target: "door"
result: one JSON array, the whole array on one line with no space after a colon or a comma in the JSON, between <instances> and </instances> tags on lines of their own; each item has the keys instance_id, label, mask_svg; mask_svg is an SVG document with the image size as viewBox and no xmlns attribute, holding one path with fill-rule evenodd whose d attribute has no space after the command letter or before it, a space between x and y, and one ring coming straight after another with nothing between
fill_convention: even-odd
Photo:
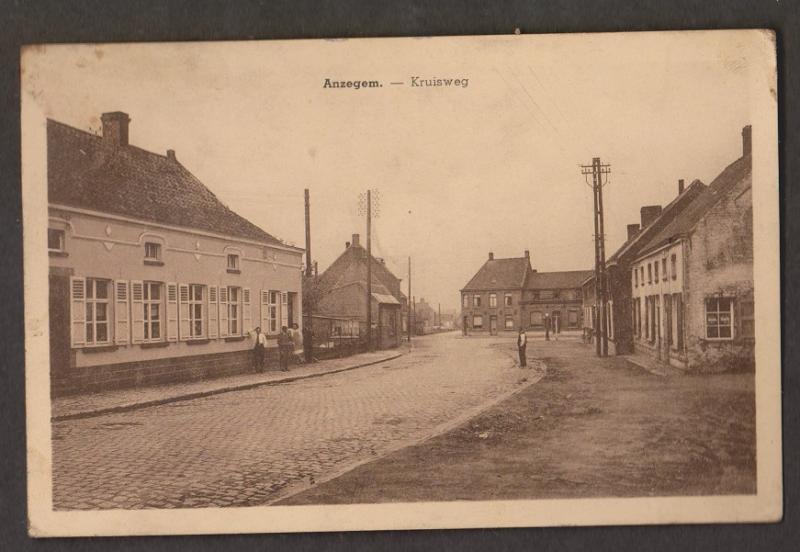
<instances>
[{"instance_id":1,"label":"door","mask_svg":"<svg viewBox=\"0 0 800 552\"><path fill-rule=\"evenodd\" d=\"M561 333L561 323L560 319L561 313L558 309L554 311L552 311L551 318L552 322L552 326L551 328L553 333Z\"/></svg>"},{"instance_id":2,"label":"door","mask_svg":"<svg viewBox=\"0 0 800 552\"><path fill-rule=\"evenodd\" d=\"M673 318L671 295L665 293L664 298L664 313L665 317L664 324L665 337L664 346L665 360L669 361L669 357L673 343L674 336L673 335L673 327L672 316Z\"/></svg>"},{"instance_id":3,"label":"door","mask_svg":"<svg viewBox=\"0 0 800 552\"><path fill-rule=\"evenodd\" d=\"M490 334L493 335L497 335L497 318L495 315L491 315L493 316L490 316Z\"/></svg>"}]
</instances>

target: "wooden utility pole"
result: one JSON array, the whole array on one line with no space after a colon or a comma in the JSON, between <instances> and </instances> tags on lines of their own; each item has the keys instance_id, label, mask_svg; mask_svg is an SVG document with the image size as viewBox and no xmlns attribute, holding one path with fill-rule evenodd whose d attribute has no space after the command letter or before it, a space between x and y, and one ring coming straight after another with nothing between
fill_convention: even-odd
<instances>
[{"instance_id":1,"label":"wooden utility pole","mask_svg":"<svg viewBox=\"0 0 800 552\"><path fill-rule=\"evenodd\" d=\"M371 241L371 190L368 189L366 193L366 221L367 265L367 295L366 310L367 340L367 347L370 352L373 348L372 337L372 311L371 307L372 297L372 278L371 280L372 270Z\"/></svg>"},{"instance_id":2,"label":"wooden utility pole","mask_svg":"<svg viewBox=\"0 0 800 552\"><path fill-rule=\"evenodd\" d=\"M409 255L408 260L408 283L407 306L407 337L409 344L412 338L411 323L411 258Z\"/></svg>"},{"instance_id":3,"label":"wooden utility pole","mask_svg":"<svg viewBox=\"0 0 800 552\"><path fill-rule=\"evenodd\" d=\"M311 279L314 277L311 253L310 214L310 204L309 189L304 189L305 211L305 231L306 261L305 278L307 283L306 290L308 293L313 286ZM306 293L303 294L304 304L303 313L305 321L303 335L303 341L305 362L310 364L313 360L313 343L312 328L313 324L312 313L312 302Z\"/></svg>"},{"instance_id":4,"label":"wooden utility pole","mask_svg":"<svg viewBox=\"0 0 800 552\"><path fill-rule=\"evenodd\" d=\"M607 182L603 182L603 176L611 173L610 165L602 164L599 157L594 157L591 165L582 165L581 169L587 180L588 186L588 175L592 174L592 184L594 207L593 211L595 240L595 309L594 324L597 356L608 356L608 331L607 324L608 320L607 309L607 277L605 265L604 226L603 212L602 189Z\"/></svg>"}]
</instances>

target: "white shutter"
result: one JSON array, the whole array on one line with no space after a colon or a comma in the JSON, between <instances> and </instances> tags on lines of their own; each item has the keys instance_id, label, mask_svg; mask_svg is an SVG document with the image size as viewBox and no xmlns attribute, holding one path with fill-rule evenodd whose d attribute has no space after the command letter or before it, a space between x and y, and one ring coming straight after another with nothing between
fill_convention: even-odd
<instances>
[{"instance_id":1,"label":"white shutter","mask_svg":"<svg viewBox=\"0 0 800 552\"><path fill-rule=\"evenodd\" d=\"M228 337L228 288L220 285L219 290L219 333L220 337Z\"/></svg>"},{"instance_id":2,"label":"white shutter","mask_svg":"<svg viewBox=\"0 0 800 552\"><path fill-rule=\"evenodd\" d=\"M208 337L211 338L216 339L218 335L219 324L218 317L219 306L218 305L218 288L215 286L209 286L208 301Z\"/></svg>"},{"instance_id":3,"label":"white shutter","mask_svg":"<svg viewBox=\"0 0 800 552\"><path fill-rule=\"evenodd\" d=\"M243 333L249 332L253 329L252 325L251 304L250 292L250 288L242 288L242 302L243 322L242 327Z\"/></svg>"},{"instance_id":4,"label":"white shutter","mask_svg":"<svg viewBox=\"0 0 800 552\"><path fill-rule=\"evenodd\" d=\"M71 347L81 347L85 345L86 339L86 328L85 324L86 310L85 302L86 286L85 278L81 277L70 277L70 308L71 330Z\"/></svg>"},{"instance_id":5,"label":"white shutter","mask_svg":"<svg viewBox=\"0 0 800 552\"><path fill-rule=\"evenodd\" d=\"M281 300L280 311L280 315L281 327L288 326L288 292L281 292L280 295Z\"/></svg>"},{"instance_id":6,"label":"white shutter","mask_svg":"<svg viewBox=\"0 0 800 552\"><path fill-rule=\"evenodd\" d=\"M260 326L263 333L267 334L269 331L269 290L260 290Z\"/></svg>"},{"instance_id":7,"label":"white shutter","mask_svg":"<svg viewBox=\"0 0 800 552\"><path fill-rule=\"evenodd\" d=\"M179 302L178 306L179 316L179 339L183 341L189 339L191 335L189 312L189 286L186 284L178 284L179 296Z\"/></svg>"},{"instance_id":8,"label":"white shutter","mask_svg":"<svg viewBox=\"0 0 800 552\"><path fill-rule=\"evenodd\" d=\"M132 343L136 344L144 342L144 327L143 292L143 281L131 281L130 286L131 311L132 337Z\"/></svg>"},{"instance_id":9,"label":"white shutter","mask_svg":"<svg viewBox=\"0 0 800 552\"><path fill-rule=\"evenodd\" d=\"M115 339L115 343L124 345L129 342L130 327L129 320L129 289L128 282L124 280L117 280L114 284L114 295Z\"/></svg>"},{"instance_id":10,"label":"white shutter","mask_svg":"<svg viewBox=\"0 0 800 552\"><path fill-rule=\"evenodd\" d=\"M178 287L177 283L167 283L167 341L172 342L176 342L178 339Z\"/></svg>"}]
</instances>

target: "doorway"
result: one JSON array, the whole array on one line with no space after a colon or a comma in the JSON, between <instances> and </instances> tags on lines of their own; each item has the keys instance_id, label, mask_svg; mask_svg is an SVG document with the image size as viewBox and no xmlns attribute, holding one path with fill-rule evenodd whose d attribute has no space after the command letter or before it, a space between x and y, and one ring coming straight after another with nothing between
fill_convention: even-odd
<instances>
[{"instance_id":1,"label":"doorway","mask_svg":"<svg viewBox=\"0 0 800 552\"><path fill-rule=\"evenodd\" d=\"M491 315L493 316L490 316L490 335L497 335L497 318L495 315Z\"/></svg>"}]
</instances>

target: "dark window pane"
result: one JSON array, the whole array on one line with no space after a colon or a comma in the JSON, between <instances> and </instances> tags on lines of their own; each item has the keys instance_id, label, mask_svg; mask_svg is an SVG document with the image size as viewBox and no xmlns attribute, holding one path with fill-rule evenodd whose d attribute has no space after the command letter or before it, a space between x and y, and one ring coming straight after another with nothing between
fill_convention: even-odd
<instances>
[{"instance_id":1,"label":"dark window pane","mask_svg":"<svg viewBox=\"0 0 800 552\"><path fill-rule=\"evenodd\" d=\"M153 284L151 288L151 299L155 300L159 300L160 298L160 285L158 284Z\"/></svg>"},{"instance_id":2,"label":"dark window pane","mask_svg":"<svg viewBox=\"0 0 800 552\"><path fill-rule=\"evenodd\" d=\"M711 338L715 338L719 337L718 330L719 329L715 326L709 326L708 329L708 337Z\"/></svg>"},{"instance_id":3,"label":"dark window pane","mask_svg":"<svg viewBox=\"0 0 800 552\"><path fill-rule=\"evenodd\" d=\"M724 326L719 328L719 337L724 338L730 338L731 336L731 327L729 326Z\"/></svg>"},{"instance_id":4,"label":"dark window pane","mask_svg":"<svg viewBox=\"0 0 800 552\"><path fill-rule=\"evenodd\" d=\"M160 337L160 323L158 322L154 322L152 326L152 338L155 339L159 339Z\"/></svg>"},{"instance_id":5,"label":"dark window pane","mask_svg":"<svg viewBox=\"0 0 800 552\"><path fill-rule=\"evenodd\" d=\"M99 298L104 298L102 299L108 298L108 282L104 280L97 280L96 283L96 297Z\"/></svg>"},{"instance_id":6,"label":"dark window pane","mask_svg":"<svg viewBox=\"0 0 800 552\"><path fill-rule=\"evenodd\" d=\"M86 341L90 343L94 341L93 334L93 324L86 324Z\"/></svg>"},{"instance_id":7,"label":"dark window pane","mask_svg":"<svg viewBox=\"0 0 800 552\"><path fill-rule=\"evenodd\" d=\"M107 327L106 323L97 323L97 342L104 342L108 340Z\"/></svg>"},{"instance_id":8,"label":"dark window pane","mask_svg":"<svg viewBox=\"0 0 800 552\"><path fill-rule=\"evenodd\" d=\"M103 303L96 303L96 321L107 321L107 304Z\"/></svg>"},{"instance_id":9,"label":"dark window pane","mask_svg":"<svg viewBox=\"0 0 800 552\"><path fill-rule=\"evenodd\" d=\"M146 323L144 325L144 338L145 340L149 339L150 329L150 324Z\"/></svg>"},{"instance_id":10,"label":"dark window pane","mask_svg":"<svg viewBox=\"0 0 800 552\"><path fill-rule=\"evenodd\" d=\"M89 322L93 321L93 303L88 303L85 305L86 317L86 321Z\"/></svg>"}]
</instances>

